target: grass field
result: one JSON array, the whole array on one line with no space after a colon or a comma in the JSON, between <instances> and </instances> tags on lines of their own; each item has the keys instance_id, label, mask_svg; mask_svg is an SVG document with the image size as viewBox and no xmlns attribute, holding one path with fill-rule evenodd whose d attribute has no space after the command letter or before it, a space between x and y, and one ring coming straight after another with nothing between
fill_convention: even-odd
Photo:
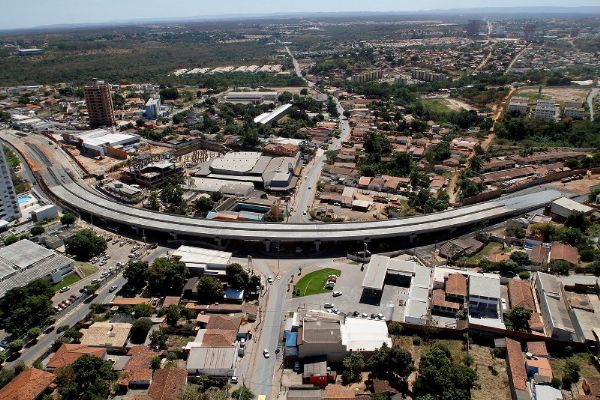
<instances>
[{"instance_id":1,"label":"grass field","mask_svg":"<svg viewBox=\"0 0 600 400\"><path fill-rule=\"evenodd\" d=\"M312 295L326 292L329 291L323 288L329 275L334 275L341 276L341 271L337 269L329 268L325 268L309 273L300 279L296 285L300 293L294 297L299 297Z\"/></svg>"},{"instance_id":2,"label":"grass field","mask_svg":"<svg viewBox=\"0 0 600 400\"><path fill-rule=\"evenodd\" d=\"M473 344L471 345L470 354L473 358L473 363L472 367L477 371L480 388L476 389L471 392L472 400L510 400L511 396L508 376L506 370L506 363L504 359L496 358L492 357L489 347L485 347Z\"/></svg>"},{"instance_id":3,"label":"grass field","mask_svg":"<svg viewBox=\"0 0 600 400\"><path fill-rule=\"evenodd\" d=\"M77 282L81 279L77 274L73 272L65 277L62 281L52 286L52 288L55 292L59 291L62 287L67 286L68 286Z\"/></svg>"},{"instance_id":4,"label":"grass field","mask_svg":"<svg viewBox=\"0 0 600 400\"><path fill-rule=\"evenodd\" d=\"M88 276L93 274L97 272L98 268L95 266L89 263L85 262L76 261L76 265L83 274L84 276Z\"/></svg>"},{"instance_id":5,"label":"grass field","mask_svg":"<svg viewBox=\"0 0 600 400\"><path fill-rule=\"evenodd\" d=\"M580 373L580 377L593 376L600 376L600 372L598 370L594 365L592 361L591 355L587 353L579 353L571 357L581 368ZM553 358L550 360L553 373L554 376L562 380L563 370L565 365L568 358L563 358L559 359Z\"/></svg>"},{"instance_id":6,"label":"grass field","mask_svg":"<svg viewBox=\"0 0 600 400\"><path fill-rule=\"evenodd\" d=\"M500 254L502 251L502 244L494 242L490 242L483 247L479 252L469 257L463 257L459 259L459 261L469 265L478 265L481 260L495 254Z\"/></svg>"},{"instance_id":7,"label":"grass field","mask_svg":"<svg viewBox=\"0 0 600 400\"><path fill-rule=\"evenodd\" d=\"M435 112L441 113L445 113L453 110L448 106L446 101L442 99L424 99L422 102L426 107Z\"/></svg>"}]
</instances>

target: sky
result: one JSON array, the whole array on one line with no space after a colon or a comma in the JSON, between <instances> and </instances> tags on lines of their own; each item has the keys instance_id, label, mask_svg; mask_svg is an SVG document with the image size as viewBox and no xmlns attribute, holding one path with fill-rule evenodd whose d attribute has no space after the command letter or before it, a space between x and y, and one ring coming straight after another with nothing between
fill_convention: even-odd
<instances>
[{"instance_id":1,"label":"sky","mask_svg":"<svg viewBox=\"0 0 600 400\"><path fill-rule=\"evenodd\" d=\"M495 7L528 6L539 6L543 10L543 6L599 6L598 0L573 0L566 2L562 0L386 0L367 1L363 0L239 0L56 0L0 0L0 30L62 24L98 23L136 20L141 19L213 16L233 14L257 14L299 12L404 11L413 11L437 9Z\"/></svg>"}]
</instances>

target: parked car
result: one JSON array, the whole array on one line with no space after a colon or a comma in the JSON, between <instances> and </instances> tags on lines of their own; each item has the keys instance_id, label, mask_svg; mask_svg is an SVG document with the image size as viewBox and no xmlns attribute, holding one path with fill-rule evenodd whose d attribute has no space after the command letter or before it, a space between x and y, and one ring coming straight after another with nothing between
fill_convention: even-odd
<instances>
[{"instance_id":1,"label":"parked car","mask_svg":"<svg viewBox=\"0 0 600 400\"><path fill-rule=\"evenodd\" d=\"M326 303L322 306L326 309L330 309L334 308L334 304L330 303Z\"/></svg>"},{"instance_id":2,"label":"parked car","mask_svg":"<svg viewBox=\"0 0 600 400\"><path fill-rule=\"evenodd\" d=\"M265 350L264 348L263 353L264 358L269 358L270 356L269 352L266 348Z\"/></svg>"},{"instance_id":3,"label":"parked car","mask_svg":"<svg viewBox=\"0 0 600 400\"><path fill-rule=\"evenodd\" d=\"M118 289L118 286L114 285L109 288L109 292L111 292L111 293Z\"/></svg>"},{"instance_id":4,"label":"parked car","mask_svg":"<svg viewBox=\"0 0 600 400\"><path fill-rule=\"evenodd\" d=\"M70 287L69 286L65 286L60 289L60 293L63 293L68 291L69 289L70 291Z\"/></svg>"},{"instance_id":5,"label":"parked car","mask_svg":"<svg viewBox=\"0 0 600 400\"><path fill-rule=\"evenodd\" d=\"M274 281L274 280L272 276L268 276L267 281L269 283L273 283Z\"/></svg>"},{"instance_id":6,"label":"parked car","mask_svg":"<svg viewBox=\"0 0 600 400\"><path fill-rule=\"evenodd\" d=\"M342 291L335 291L332 293L333 297L337 297L342 296Z\"/></svg>"}]
</instances>

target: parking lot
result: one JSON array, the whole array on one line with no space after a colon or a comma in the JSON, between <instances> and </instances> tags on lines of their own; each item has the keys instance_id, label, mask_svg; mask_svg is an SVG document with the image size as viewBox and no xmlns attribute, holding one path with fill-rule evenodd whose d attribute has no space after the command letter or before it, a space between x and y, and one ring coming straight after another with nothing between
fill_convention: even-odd
<instances>
[{"instance_id":1,"label":"parking lot","mask_svg":"<svg viewBox=\"0 0 600 400\"><path fill-rule=\"evenodd\" d=\"M52 300L55 306L63 303L60 311L67 310L73 301L73 296L81 296L80 290L86 286L96 284L101 285L112 277L121 272L124 267L130 260L143 258L147 254L149 249L144 249L144 244L110 232L94 228L95 232L104 237L107 242L107 248L103 256L94 257L89 263L98 270L94 273L69 286L69 290L56 293Z\"/></svg>"},{"instance_id":2,"label":"parking lot","mask_svg":"<svg viewBox=\"0 0 600 400\"><path fill-rule=\"evenodd\" d=\"M408 297L408 288L386 285L380 299L367 299L363 297L362 282L366 271L361 271L361 265L339 262L335 262L322 267L340 268L341 274L332 290L326 293L288 299L286 305L287 311L294 311L300 309L326 310L323 305L330 302L340 313L349 314L356 312L368 315L382 313L386 319L403 320L398 318L404 316L404 304ZM338 297L333 296L333 291L341 291L342 295ZM319 268L303 271L304 275ZM293 282L297 282L300 277L296 276Z\"/></svg>"}]
</instances>

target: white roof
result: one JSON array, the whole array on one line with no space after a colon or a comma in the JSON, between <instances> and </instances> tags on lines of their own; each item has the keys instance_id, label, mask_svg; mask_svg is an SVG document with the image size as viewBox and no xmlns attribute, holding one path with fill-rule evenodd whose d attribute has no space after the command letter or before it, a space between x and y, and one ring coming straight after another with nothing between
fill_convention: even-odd
<instances>
[{"instance_id":1,"label":"white roof","mask_svg":"<svg viewBox=\"0 0 600 400\"><path fill-rule=\"evenodd\" d=\"M221 157L212 160L211 164L211 168L221 170L240 172L248 172L252 170L261 157L261 152L230 152Z\"/></svg>"},{"instance_id":2,"label":"white roof","mask_svg":"<svg viewBox=\"0 0 600 400\"><path fill-rule=\"evenodd\" d=\"M273 119L277 117L288 110L288 109L292 107L292 104L287 104L280 106L275 109L271 112L269 113L265 113L261 114L255 118L254 119L254 123L266 124L273 120Z\"/></svg>"},{"instance_id":3,"label":"white roof","mask_svg":"<svg viewBox=\"0 0 600 400\"><path fill-rule=\"evenodd\" d=\"M407 317L411 317L417 319L422 319L426 317L427 313L428 301L418 300L420 299L409 298L406 303L404 315L405 322Z\"/></svg>"},{"instance_id":4,"label":"white roof","mask_svg":"<svg viewBox=\"0 0 600 400\"><path fill-rule=\"evenodd\" d=\"M389 257L378 255L372 255L369 264L368 264L366 273L363 279L362 288L382 290L387 272L389 260Z\"/></svg>"},{"instance_id":5,"label":"white roof","mask_svg":"<svg viewBox=\"0 0 600 400\"><path fill-rule=\"evenodd\" d=\"M559 206L572 211L579 212L588 213L594 210L590 207L575 201L566 197L560 197L551 204Z\"/></svg>"},{"instance_id":6,"label":"white roof","mask_svg":"<svg viewBox=\"0 0 600 400\"><path fill-rule=\"evenodd\" d=\"M547 385L535 385L535 400L562 400L563 398L561 390L559 390L551 386Z\"/></svg>"},{"instance_id":7,"label":"white roof","mask_svg":"<svg viewBox=\"0 0 600 400\"><path fill-rule=\"evenodd\" d=\"M501 297L500 292L500 281L499 276L481 275L471 275L469 279L469 296L475 296L499 299Z\"/></svg>"},{"instance_id":8,"label":"white roof","mask_svg":"<svg viewBox=\"0 0 600 400\"><path fill-rule=\"evenodd\" d=\"M342 344L345 346L347 351L372 351L381 347L385 342L390 348L392 344L388 332L386 321L365 319L359 318L346 318L345 322L341 327Z\"/></svg>"},{"instance_id":9,"label":"white roof","mask_svg":"<svg viewBox=\"0 0 600 400\"><path fill-rule=\"evenodd\" d=\"M172 254L176 257L180 258L181 262L199 267L199 265L218 264L225 265L229 264L232 256L232 252L226 252L196 247L186 246L181 246Z\"/></svg>"}]
</instances>

